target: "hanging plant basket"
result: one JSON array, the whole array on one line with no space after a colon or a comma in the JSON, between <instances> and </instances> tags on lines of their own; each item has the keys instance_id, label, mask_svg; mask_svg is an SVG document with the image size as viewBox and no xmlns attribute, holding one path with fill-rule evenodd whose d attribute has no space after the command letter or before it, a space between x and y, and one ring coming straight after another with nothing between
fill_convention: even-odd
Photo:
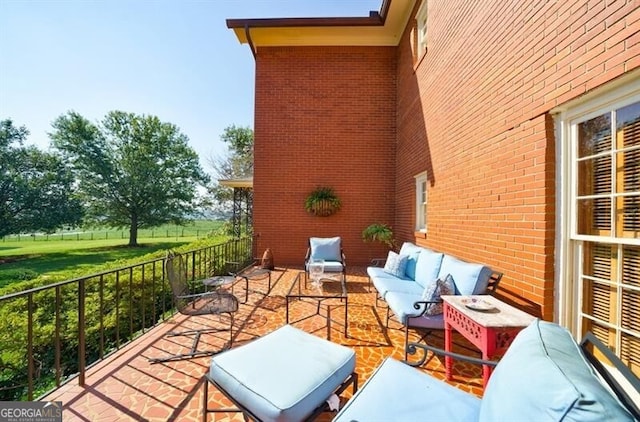
<instances>
[{"instance_id":1,"label":"hanging plant basket","mask_svg":"<svg viewBox=\"0 0 640 422\"><path fill-rule=\"evenodd\" d=\"M327 217L333 214L341 208L341 202L334 192L332 188L326 187L318 187L308 195L304 204L306 211L317 216Z\"/></svg>"},{"instance_id":2,"label":"hanging plant basket","mask_svg":"<svg viewBox=\"0 0 640 422\"><path fill-rule=\"evenodd\" d=\"M365 228L362 233L362 239L366 242L379 242L388 246L392 250L396 250L396 243L394 237L393 231L391 227L385 224L379 223L373 223Z\"/></svg>"}]
</instances>

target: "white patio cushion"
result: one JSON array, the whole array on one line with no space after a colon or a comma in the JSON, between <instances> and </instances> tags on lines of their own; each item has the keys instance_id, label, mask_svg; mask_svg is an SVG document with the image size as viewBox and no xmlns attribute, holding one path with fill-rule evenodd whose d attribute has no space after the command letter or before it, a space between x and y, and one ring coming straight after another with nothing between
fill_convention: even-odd
<instances>
[{"instance_id":1,"label":"white patio cushion","mask_svg":"<svg viewBox=\"0 0 640 422\"><path fill-rule=\"evenodd\" d=\"M309 241L310 243L310 258L313 259L329 261L342 261L341 252L341 238L339 237L325 238L311 237Z\"/></svg>"},{"instance_id":2,"label":"white patio cushion","mask_svg":"<svg viewBox=\"0 0 640 422\"><path fill-rule=\"evenodd\" d=\"M248 344L230 350L213 357L210 366L210 377L235 399L261 420L266 421L292 422L303 420L311 414L315 408L322 404L355 369L355 353L350 348L330 342L291 326L286 325Z\"/></svg>"}]
</instances>

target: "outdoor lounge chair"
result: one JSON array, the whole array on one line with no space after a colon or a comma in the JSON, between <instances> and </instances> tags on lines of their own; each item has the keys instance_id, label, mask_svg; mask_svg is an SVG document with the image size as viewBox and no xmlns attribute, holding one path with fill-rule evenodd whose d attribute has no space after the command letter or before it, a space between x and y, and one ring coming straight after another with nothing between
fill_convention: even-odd
<instances>
[{"instance_id":1,"label":"outdoor lounge chair","mask_svg":"<svg viewBox=\"0 0 640 422\"><path fill-rule=\"evenodd\" d=\"M305 258L304 266L307 279L309 278L309 269L311 261L323 260L324 273L336 273L341 274L342 280L346 282L346 258L342 248L340 237L325 238L311 237L309 240L309 244Z\"/></svg>"},{"instance_id":2,"label":"outdoor lounge chair","mask_svg":"<svg viewBox=\"0 0 640 422\"><path fill-rule=\"evenodd\" d=\"M567 329L553 323L537 320L520 332L499 362L482 360L446 351L423 344L409 343L407 350L416 358L403 363L388 356L332 421L337 422L366 421L416 421L420 420L449 421L625 421L640 420L640 406L633 400L640 388L640 379L606 346L591 333L587 333L579 344ZM481 398L453 386L420 369L435 354L447 356L468 363L496 366L495 370Z\"/></svg>"},{"instance_id":3,"label":"outdoor lounge chair","mask_svg":"<svg viewBox=\"0 0 640 422\"><path fill-rule=\"evenodd\" d=\"M173 251L168 251L165 266L167 277L171 286L175 307L181 314L191 316L228 314L230 321L229 327L230 337L227 347L231 348L233 336L234 313L238 310L239 304L237 298L232 294L219 289L210 292L191 294L187 280L186 266L182 255ZM198 344L202 334L223 331L225 329L209 328L198 329L167 333L167 337L182 336L193 336L193 341L190 352L181 354L175 354L160 358L149 359L154 363L176 360L187 359L192 357L212 355L221 352L227 348L222 348L218 350L198 350Z\"/></svg>"}]
</instances>

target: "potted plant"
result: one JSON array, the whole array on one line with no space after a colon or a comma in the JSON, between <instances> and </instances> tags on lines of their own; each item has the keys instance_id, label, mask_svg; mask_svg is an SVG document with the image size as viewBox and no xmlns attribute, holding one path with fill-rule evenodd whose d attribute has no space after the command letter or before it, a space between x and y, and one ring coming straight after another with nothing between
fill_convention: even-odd
<instances>
[{"instance_id":1,"label":"potted plant","mask_svg":"<svg viewBox=\"0 0 640 422\"><path fill-rule=\"evenodd\" d=\"M341 207L341 202L331 187L318 187L310 193L307 197L304 204L306 211L318 216L329 216L338 211Z\"/></svg>"},{"instance_id":2,"label":"potted plant","mask_svg":"<svg viewBox=\"0 0 640 422\"><path fill-rule=\"evenodd\" d=\"M378 223L373 223L364 229L362 233L362 239L366 242L377 241L386 245L392 250L396 248L396 246L392 228L386 224Z\"/></svg>"}]
</instances>

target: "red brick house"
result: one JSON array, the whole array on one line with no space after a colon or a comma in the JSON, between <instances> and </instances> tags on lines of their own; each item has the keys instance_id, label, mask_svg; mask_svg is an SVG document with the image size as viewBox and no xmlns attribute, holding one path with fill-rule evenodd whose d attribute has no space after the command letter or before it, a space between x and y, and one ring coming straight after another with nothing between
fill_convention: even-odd
<instances>
[{"instance_id":1,"label":"red brick house","mask_svg":"<svg viewBox=\"0 0 640 422\"><path fill-rule=\"evenodd\" d=\"M301 265L309 236L342 236L349 265L365 265L371 257L385 256L384 247L362 242L361 231L372 222L390 223L399 242L410 241L472 261L484 263L505 274L499 290L545 319L558 321L578 335L592 329L636 370L640 367L640 46L640 9L637 1L384 0L379 11L355 18L228 19L240 42L248 44L256 59L255 126L254 223L259 252L271 247L278 265ZM332 186L343 202L342 210L328 218L307 214L302 203L315 186Z\"/></svg>"}]
</instances>

